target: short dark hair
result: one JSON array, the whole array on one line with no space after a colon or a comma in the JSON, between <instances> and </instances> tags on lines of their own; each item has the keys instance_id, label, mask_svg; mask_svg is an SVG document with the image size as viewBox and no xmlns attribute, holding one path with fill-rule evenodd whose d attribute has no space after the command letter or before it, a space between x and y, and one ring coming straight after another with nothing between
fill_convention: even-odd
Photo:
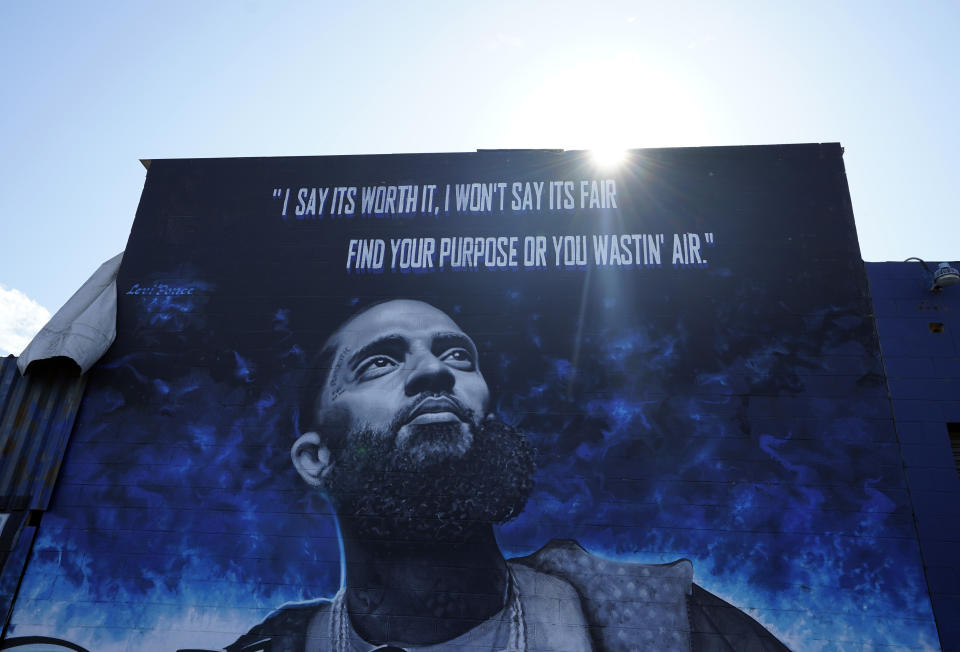
<instances>
[{"instance_id":1,"label":"short dark hair","mask_svg":"<svg viewBox=\"0 0 960 652\"><path fill-rule=\"evenodd\" d=\"M329 340L310 360L305 381L300 395L298 425L301 433L316 430L319 424L316 417L319 397L328 380L336 347L331 345Z\"/></svg>"}]
</instances>

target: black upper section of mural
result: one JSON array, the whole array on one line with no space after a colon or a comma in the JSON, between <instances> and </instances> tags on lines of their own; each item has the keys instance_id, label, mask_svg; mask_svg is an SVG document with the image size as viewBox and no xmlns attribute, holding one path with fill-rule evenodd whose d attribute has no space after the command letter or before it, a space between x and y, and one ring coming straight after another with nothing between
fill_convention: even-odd
<instances>
[{"instance_id":1,"label":"black upper section of mural","mask_svg":"<svg viewBox=\"0 0 960 652\"><path fill-rule=\"evenodd\" d=\"M603 306L616 301L617 327L641 326L661 333L674 332L698 348L683 356L704 372L718 367L716 344L721 338L735 357L737 338L765 337L802 330L799 318L832 306L867 314L866 291L838 145L644 150L615 172L598 170L583 153L513 152L438 155L153 161L121 274L120 347L154 346L151 338L178 332L175 328L156 333L139 322L144 295L123 295L133 287L149 288L152 280L190 289L205 308L184 312L204 321L202 331L225 348L268 352L278 308L285 311L302 347L317 346L342 319L367 302L398 296L426 298L464 322L463 329L497 342L484 353L533 350L517 341L533 313L552 326L539 335L546 351L568 358L576 328L589 335L614 325ZM436 184L441 198L444 184L616 178L618 209L466 212L405 216L294 216L292 196L286 219L280 217L280 201L271 197L271 189ZM506 270L356 273L346 269L349 238L385 238L389 265L391 238L523 236L547 235L549 268ZM634 233L665 234L661 267L554 267L552 237ZM677 269L669 262L672 233L714 233L715 246L705 251L707 270ZM170 351L202 358L211 351L184 351L180 342Z\"/></svg>"}]
</instances>

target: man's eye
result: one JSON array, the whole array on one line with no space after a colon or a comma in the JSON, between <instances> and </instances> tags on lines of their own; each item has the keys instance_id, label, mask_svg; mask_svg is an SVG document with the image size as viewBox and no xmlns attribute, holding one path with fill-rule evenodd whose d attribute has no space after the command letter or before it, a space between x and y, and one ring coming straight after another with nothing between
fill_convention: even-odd
<instances>
[{"instance_id":1,"label":"man's eye","mask_svg":"<svg viewBox=\"0 0 960 652\"><path fill-rule=\"evenodd\" d=\"M444 353L440 358L449 365L462 370L472 370L474 367L474 361L471 353L465 349L461 348L454 348Z\"/></svg>"},{"instance_id":2,"label":"man's eye","mask_svg":"<svg viewBox=\"0 0 960 652\"><path fill-rule=\"evenodd\" d=\"M367 380L379 377L391 371L398 366L398 362L387 356L377 356L366 359L357 369L357 377L361 380Z\"/></svg>"}]
</instances>

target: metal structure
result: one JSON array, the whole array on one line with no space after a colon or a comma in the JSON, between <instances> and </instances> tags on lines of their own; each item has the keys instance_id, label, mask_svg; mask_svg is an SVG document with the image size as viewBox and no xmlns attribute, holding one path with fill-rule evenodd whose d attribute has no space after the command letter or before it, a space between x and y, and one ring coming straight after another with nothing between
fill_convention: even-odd
<instances>
[{"instance_id":1,"label":"metal structure","mask_svg":"<svg viewBox=\"0 0 960 652\"><path fill-rule=\"evenodd\" d=\"M0 513L6 514L0 534L0 612L5 630L9 615L43 511L48 507L85 387L87 376L79 374L75 363L66 359L52 359L33 364L27 376L21 376L15 356L9 356L0 360Z\"/></svg>"}]
</instances>

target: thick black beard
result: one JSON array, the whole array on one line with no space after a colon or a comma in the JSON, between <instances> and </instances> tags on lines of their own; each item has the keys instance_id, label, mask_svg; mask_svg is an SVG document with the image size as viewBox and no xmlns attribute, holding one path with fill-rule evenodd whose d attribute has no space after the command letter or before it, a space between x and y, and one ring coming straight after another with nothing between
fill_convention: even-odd
<instances>
[{"instance_id":1,"label":"thick black beard","mask_svg":"<svg viewBox=\"0 0 960 652\"><path fill-rule=\"evenodd\" d=\"M437 455L426 461L414 459L395 450L394 439L367 431L343 438L344 447L334 453L334 465L327 479L326 492L335 505L339 518L351 536L373 539L461 542L469 540L494 524L506 522L522 511L533 488L534 451L522 433L491 416L472 429L473 442L461 457ZM446 435L437 432L435 442Z\"/></svg>"}]
</instances>

